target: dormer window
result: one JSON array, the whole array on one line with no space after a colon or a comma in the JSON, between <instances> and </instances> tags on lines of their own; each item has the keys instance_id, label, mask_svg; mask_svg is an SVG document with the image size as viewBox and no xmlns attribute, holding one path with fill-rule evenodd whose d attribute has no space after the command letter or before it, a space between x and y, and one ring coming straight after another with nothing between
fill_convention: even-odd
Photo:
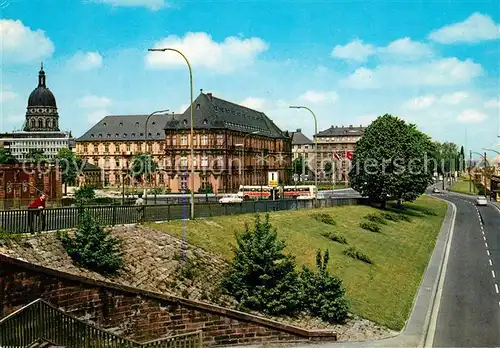
<instances>
[{"instance_id":1,"label":"dormer window","mask_svg":"<svg viewBox=\"0 0 500 348\"><path fill-rule=\"evenodd\" d=\"M107 126L107 123L105 122L104 121L103 126Z\"/></svg>"},{"instance_id":2,"label":"dormer window","mask_svg":"<svg viewBox=\"0 0 500 348\"><path fill-rule=\"evenodd\" d=\"M131 134L134 138L136 134L134 133Z\"/></svg>"},{"instance_id":3,"label":"dormer window","mask_svg":"<svg viewBox=\"0 0 500 348\"><path fill-rule=\"evenodd\" d=\"M184 119L183 122L184 125L187 125L187 119Z\"/></svg>"},{"instance_id":4,"label":"dormer window","mask_svg":"<svg viewBox=\"0 0 500 348\"><path fill-rule=\"evenodd\" d=\"M123 122L120 122L119 125L122 126L123 126Z\"/></svg>"},{"instance_id":5,"label":"dormer window","mask_svg":"<svg viewBox=\"0 0 500 348\"><path fill-rule=\"evenodd\" d=\"M152 124L153 125L157 124L153 121Z\"/></svg>"},{"instance_id":6,"label":"dormer window","mask_svg":"<svg viewBox=\"0 0 500 348\"><path fill-rule=\"evenodd\" d=\"M153 133L148 133L149 138L152 134Z\"/></svg>"},{"instance_id":7,"label":"dormer window","mask_svg":"<svg viewBox=\"0 0 500 348\"><path fill-rule=\"evenodd\" d=\"M203 123L205 126L208 122L208 120L206 119L205 120L204 118Z\"/></svg>"},{"instance_id":8,"label":"dormer window","mask_svg":"<svg viewBox=\"0 0 500 348\"><path fill-rule=\"evenodd\" d=\"M119 137L119 134L117 133L114 135L117 137Z\"/></svg>"},{"instance_id":9,"label":"dormer window","mask_svg":"<svg viewBox=\"0 0 500 348\"><path fill-rule=\"evenodd\" d=\"M144 133L140 133L141 138L143 135L144 137Z\"/></svg>"},{"instance_id":10,"label":"dormer window","mask_svg":"<svg viewBox=\"0 0 500 348\"><path fill-rule=\"evenodd\" d=\"M125 139L127 137L127 133L124 133L123 136Z\"/></svg>"},{"instance_id":11,"label":"dormer window","mask_svg":"<svg viewBox=\"0 0 500 348\"><path fill-rule=\"evenodd\" d=\"M90 137L93 138L94 138L94 134L91 134Z\"/></svg>"},{"instance_id":12,"label":"dormer window","mask_svg":"<svg viewBox=\"0 0 500 348\"><path fill-rule=\"evenodd\" d=\"M136 122L136 126L139 126L139 122Z\"/></svg>"},{"instance_id":13,"label":"dormer window","mask_svg":"<svg viewBox=\"0 0 500 348\"><path fill-rule=\"evenodd\" d=\"M197 104L196 106L196 110L200 110L201 106L200 108L200 104Z\"/></svg>"}]
</instances>

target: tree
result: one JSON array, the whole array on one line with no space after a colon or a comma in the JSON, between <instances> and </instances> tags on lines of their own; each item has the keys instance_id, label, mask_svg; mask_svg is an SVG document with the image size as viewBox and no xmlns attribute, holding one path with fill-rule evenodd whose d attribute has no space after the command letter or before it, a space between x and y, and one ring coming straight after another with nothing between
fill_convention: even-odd
<instances>
[{"instance_id":1,"label":"tree","mask_svg":"<svg viewBox=\"0 0 500 348\"><path fill-rule=\"evenodd\" d=\"M337 277L330 274L327 269L329 258L329 253L327 248L322 259L321 250L317 250L316 261L317 272L314 272L304 265L301 277L304 297L302 302L312 316L316 316L327 322L333 322L342 323L347 319L349 307L349 302L344 298L345 294L345 290L342 285L342 281Z\"/></svg>"},{"instance_id":2,"label":"tree","mask_svg":"<svg viewBox=\"0 0 500 348\"><path fill-rule=\"evenodd\" d=\"M11 154L10 150L2 148L0 148L0 164L14 164L18 162L16 158Z\"/></svg>"},{"instance_id":3,"label":"tree","mask_svg":"<svg viewBox=\"0 0 500 348\"><path fill-rule=\"evenodd\" d=\"M77 265L104 274L114 274L123 267L123 255L121 249L121 241L117 238L112 237L109 231L105 230L85 209L80 216L78 226L73 237L70 237L66 231L62 232L58 232L57 236L68 254Z\"/></svg>"},{"instance_id":4,"label":"tree","mask_svg":"<svg viewBox=\"0 0 500 348\"><path fill-rule=\"evenodd\" d=\"M39 149L29 149L29 150L26 156L26 159L29 161L37 163L47 161L47 159L44 154L43 150Z\"/></svg>"},{"instance_id":5,"label":"tree","mask_svg":"<svg viewBox=\"0 0 500 348\"><path fill-rule=\"evenodd\" d=\"M462 145L460 150L459 157L459 162L458 167L461 172L465 171L466 167L466 161L465 157L464 148Z\"/></svg>"},{"instance_id":6,"label":"tree","mask_svg":"<svg viewBox=\"0 0 500 348\"><path fill-rule=\"evenodd\" d=\"M65 194L67 190L67 185L76 185L76 181L78 173L82 166L82 160L73 153L74 152L67 148L62 148L58 151L57 158L57 162L59 166L62 173L62 181L65 185Z\"/></svg>"},{"instance_id":7,"label":"tree","mask_svg":"<svg viewBox=\"0 0 500 348\"><path fill-rule=\"evenodd\" d=\"M352 187L363 195L369 197L372 201L380 203L384 209L388 200L412 201L425 192L426 188L433 182L433 167L432 162L435 149L429 137L420 131L412 124L407 124L403 120L385 113L366 128L364 135L358 142L352 161L354 163L349 173Z\"/></svg>"},{"instance_id":8,"label":"tree","mask_svg":"<svg viewBox=\"0 0 500 348\"><path fill-rule=\"evenodd\" d=\"M245 224L245 232L236 235L236 241L237 245L234 249L235 256L227 273L223 276L222 287L238 301L241 309L251 309L277 315L292 315L298 312L301 299L300 283L295 267L295 261L292 256L284 254L285 242L277 239L277 232L272 227L269 221L269 215L266 214L263 223L258 215L255 217L253 230L250 230L249 226Z\"/></svg>"},{"instance_id":9,"label":"tree","mask_svg":"<svg viewBox=\"0 0 500 348\"><path fill-rule=\"evenodd\" d=\"M75 197L78 205L83 205L89 202L95 198L95 192L94 188L87 186L82 186L75 191Z\"/></svg>"},{"instance_id":10,"label":"tree","mask_svg":"<svg viewBox=\"0 0 500 348\"><path fill-rule=\"evenodd\" d=\"M158 164L154 161L150 155L144 154L137 154L134 158L131 168L132 175L140 181L143 175L147 179L145 180L149 182L150 175L158 169Z\"/></svg>"},{"instance_id":11,"label":"tree","mask_svg":"<svg viewBox=\"0 0 500 348\"><path fill-rule=\"evenodd\" d=\"M324 168L324 170L327 176L331 176L332 172L332 167L333 167L331 162L326 162Z\"/></svg>"},{"instance_id":12,"label":"tree","mask_svg":"<svg viewBox=\"0 0 500 348\"><path fill-rule=\"evenodd\" d=\"M293 174L299 175L304 174L308 174L309 168L308 170L308 165L307 163L302 156L300 156L293 160L292 165L293 170Z\"/></svg>"}]
</instances>

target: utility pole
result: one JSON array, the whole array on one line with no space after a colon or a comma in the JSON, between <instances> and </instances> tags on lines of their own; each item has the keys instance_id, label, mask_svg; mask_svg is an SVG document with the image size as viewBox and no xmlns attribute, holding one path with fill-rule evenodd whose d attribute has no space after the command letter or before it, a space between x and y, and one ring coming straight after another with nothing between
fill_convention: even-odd
<instances>
[{"instance_id":1,"label":"utility pole","mask_svg":"<svg viewBox=\"0 0 500 348\"><path fill-rule=\"evenodd\" d=\"M472 179L471 174L472 158L472 150L470 150L469 165L468 169L469 173L469 192L472 192Z\"/></svg>"},{"instance_id":2,"label":"utility pole","mask_svg":"<svg viewBox=\"0 0 500 348\"><path fill-rule=\"evenodd\" d=\"M484 159L485 163L484 172L484 194L486 199L487 197L487 184L486 180L487 180L486 176L487 172L487 154L488 153L484 152Z\"/></svg>"}]
</instances>

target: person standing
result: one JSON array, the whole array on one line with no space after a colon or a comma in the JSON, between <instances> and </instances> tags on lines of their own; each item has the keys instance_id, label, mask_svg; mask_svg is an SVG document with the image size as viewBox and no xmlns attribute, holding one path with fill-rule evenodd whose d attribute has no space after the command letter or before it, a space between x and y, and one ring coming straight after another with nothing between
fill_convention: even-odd
<instances>
[{"instance_id":1,"label":"person standing","mask_svg":"<svg viewBox=\"0 0 500 348\"><path fill-rule=\"evenodd\" d=\"M38 221L41 221L41 231L45 230L45 216L43 210L46 206L46 202L47 196L43 194L31 202L28 206L28 222L30 233L34 234L34 221L36 216Z\"/></svg>"}]
</instances>

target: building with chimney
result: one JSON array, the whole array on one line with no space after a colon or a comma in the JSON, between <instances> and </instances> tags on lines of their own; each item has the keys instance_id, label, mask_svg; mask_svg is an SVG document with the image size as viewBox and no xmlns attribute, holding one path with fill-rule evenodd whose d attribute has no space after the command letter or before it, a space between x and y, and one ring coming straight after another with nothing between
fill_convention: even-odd
<instances>
[{"instance_id":1,"label":"building with chimney","mask_svg":"<svg viewBox=\"0 0 500 348\"><path fill-rule=\"evenodd\" d=\"M30 156L30 152L37 151L46 158L53 161L61 148L67 148L72 149L75 145L75 141L70 132L60 130L59 125L59 116L55 96L46 85L46 75L42 63L38 78L38 85L32 92L28 98L26 116L24 124L21 131L17 131L5 133L0 133L0 142L17 160L22 162L28 160Z\"/></svg>"}]
</instances>

